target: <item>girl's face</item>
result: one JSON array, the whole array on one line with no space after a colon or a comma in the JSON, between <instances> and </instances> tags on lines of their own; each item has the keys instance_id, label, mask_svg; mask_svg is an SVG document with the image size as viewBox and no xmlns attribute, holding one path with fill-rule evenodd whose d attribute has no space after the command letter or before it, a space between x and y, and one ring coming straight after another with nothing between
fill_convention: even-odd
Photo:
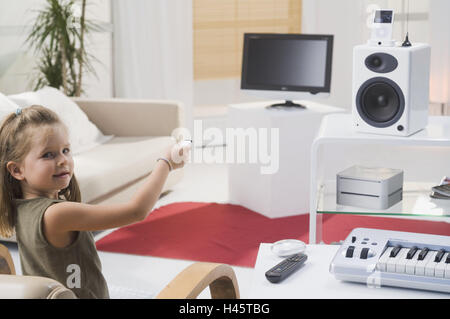
<instances>
[{"instance_id":1,"label":"girl's face","mask_svg":"<svg viewBox=\"0 0 450 319\"><path fill-rule=\"evenodd\" d=\"M29 153L25 156L24 160L15 167L12 174L16 179L20 180L24 199L38 197L58 198L58 192L68 186L73 174L73 163L67 130L63 125L51 125L44 128L34 129L33 139Z\"/></svg>"}]
</instances>

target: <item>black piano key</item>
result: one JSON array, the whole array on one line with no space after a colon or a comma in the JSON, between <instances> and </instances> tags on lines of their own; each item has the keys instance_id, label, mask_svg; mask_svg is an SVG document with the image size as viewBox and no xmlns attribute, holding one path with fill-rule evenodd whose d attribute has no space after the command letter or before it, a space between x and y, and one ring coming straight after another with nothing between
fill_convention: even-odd
<instances>
[{"instance_id":1,"label":"black piano key","mask_svg":"<svg viewBox=\"0 0 450 319\"><path fill-rule=\"evenodd\" d=\"M406 258L407 259L412 259L417 251L418 249L418 247L417 246L413 246L408 252Z\"/></svg>"},{"instance_id":2,"label":"black piano key","mask_svg":"<svg viewBox=\"0 0 450 319\"><path fill-rule=\"evenodd\" d=\"M401 245L396 245L398 246L395 246L392 250L390 254L390 257L396 257L399 252L400 251L402 247Z\"/></svg>"},{"instance_id":3,"label":"black piano key","mask_svg":"<svg viewBox=\"0 0 450 319\"><path fill-rule=\"evenodd\" d=\"M423 260L426 256L428 254L429 250L426 246L425 248L423 248L419 254L418 259L419 260Z\"/></svg>"},{"instance_id":4,"label":"black piano key","mask_svg":"<svg viewBox=\"0 0 450 319\"><path fill-rule=\"evenodd\" d=\"M434 261L434 262L438 262L437 263L441 261L445 253L445 250L444 249L440 249L436 255Z\"/></svg>"}]
</instances>

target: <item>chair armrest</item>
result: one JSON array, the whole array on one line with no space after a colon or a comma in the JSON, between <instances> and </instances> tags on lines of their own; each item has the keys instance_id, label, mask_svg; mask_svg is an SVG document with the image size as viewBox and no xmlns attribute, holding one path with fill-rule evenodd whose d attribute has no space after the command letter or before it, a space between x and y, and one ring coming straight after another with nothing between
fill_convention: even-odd
<instances>
[{"instance_id":1,"label":"chair armrest","mask_svg":"<svg viewBox=\"0 0 450 319\"><path fill-rule=\"evenodd\" d=\"M10 275L14 275L16 274L14 264L10 253L6 246L0 244L0 274Z\"/></svg>"},{"instance_id":2,"label":"chair armrest","mask_svg":"<svg viewBox=\"0 0 450 319\"><path fill-rule=\"evenodd\" d=\"M52 279L43 277L33 276L9 275L0 275L0 299L76 299L76 295L70 290L66 288L60 283Z\"/></svg>"},{"instance_id":3,"label":"chair armrest","mask_svg":"<svg viewBox=\"0 0 450 319\"><path fill-rule=\"evenodd\" d=\"M181 272L158 294L156 298L161 299L191 299L195 298L208 286L210 287L211 297L214 299L237 299L240 297L237 279L231 266L225 264L211 263L205 263L199 262L193 264L186 268Z\"/></svg>"},{"instance_id":4,"label":"chair armrest","mask_svg":"<svg viewBox=\"0 0 450 319\"><path fill-rule=\"evenodd\" d=\"M105 135L126 136L170 136L173 130L179 127L182 122L183 103L177 101L155 100L139 100L112 98L102 99L80 98L71 98L86 114L91 122L93 122Z\"/></svg>"},{"instance_id":5,"label":"chair armrest","mask_svg":"<svg viewBox=\"0 0 450 319\"><path fill-rule=\"evenodd\" d=\"M44 277L15 275L15 270L13 261L10 253L6 247L0 244L0 299L40 299L44 298L49 299L75 299L76 295L70 290L65 287L60 283L52 279Z\"/></svg>"}]
</instances>

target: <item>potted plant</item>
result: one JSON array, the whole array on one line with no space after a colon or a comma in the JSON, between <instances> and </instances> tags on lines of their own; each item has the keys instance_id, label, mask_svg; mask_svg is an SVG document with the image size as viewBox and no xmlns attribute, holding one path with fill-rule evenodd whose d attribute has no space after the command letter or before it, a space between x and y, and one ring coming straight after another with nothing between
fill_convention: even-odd
<instances>
[{"instance_id":1,"label":"potted plant","mask_svg":"<svg viewBox=\"0 0 450 319\"><path fill-rule=\"evenodd\" d=\"M85 19L86 5L86 0L77 1L73 0L47 0L46 7L39 11L36 19L26 40L26 42L35 52L38 58L37 67L37 72L34 78L34 90L47 86L51 86L62 90L67 96L80 96L82 92L82 78L85 71L91 72L96 74L91 64L93 57L86 52L84 43L86 35L90 32L98 28L95 24Z\"/></svg>"}]
</instances>

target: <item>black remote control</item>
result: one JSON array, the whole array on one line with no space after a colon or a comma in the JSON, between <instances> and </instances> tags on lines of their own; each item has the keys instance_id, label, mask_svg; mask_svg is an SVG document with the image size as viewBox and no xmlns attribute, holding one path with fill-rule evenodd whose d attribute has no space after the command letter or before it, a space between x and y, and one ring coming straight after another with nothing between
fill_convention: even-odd
<instances>
[{"instance_id":1,"label":"black remote control","mask_svg":"<svg viewBox=\"0 0 450 319\"><path fill-rule=\"evenodd\" d=\"M265 275L268 280L273 283L277 283L282 281L300 267L307 259L307 255L303 253L299 253L290 256L266 272Z\"/></svg>"}]
</instances>

